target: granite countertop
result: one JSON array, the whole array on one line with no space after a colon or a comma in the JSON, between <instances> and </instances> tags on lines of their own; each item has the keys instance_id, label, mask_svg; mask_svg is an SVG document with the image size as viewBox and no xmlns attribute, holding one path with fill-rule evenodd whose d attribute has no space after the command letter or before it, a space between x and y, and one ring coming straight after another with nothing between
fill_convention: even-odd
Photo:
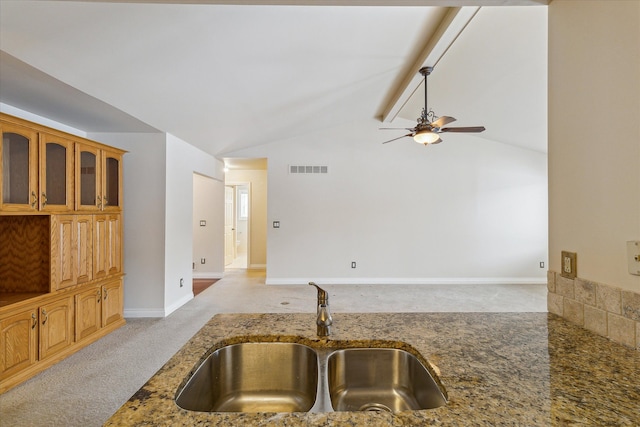
<instances>
[{"instance_id":1,"label":"granite countertop","mask_svg":"<svg viewBox=\"0 0 640 427\"><path fill-rule=\"evenodd\" d=\"M139 426L190 425L227 426L231 425L254 426L414 426L418 425L475 426L640 426L640 352L617 344L571 324L556 315L544 313L393 313L341 314L333 314L334 327L328 340L316 337L315 314L221 314L215 316L126 403L107 421L106 426L134 425ZM275 340L302 343L314 347L359 346L368 345L391 346L419 352L438 376L448 395L448 404L436 409L393 413L367 412L295 413L207 413L187 411L177 407L174 401L176 392L200 361L214 350L232 343Z\"/></svg>"}]
</instances>

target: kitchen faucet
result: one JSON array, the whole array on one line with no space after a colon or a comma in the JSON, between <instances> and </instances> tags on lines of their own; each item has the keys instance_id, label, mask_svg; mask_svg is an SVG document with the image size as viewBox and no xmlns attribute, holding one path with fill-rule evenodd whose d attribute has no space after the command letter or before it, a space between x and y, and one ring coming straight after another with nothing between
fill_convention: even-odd
<instances>
[{"instance_id":1,"label":"kitchen faucet","mask_svg":"<svg viewBox=\"0 0 640 427\"><path fill-rule=\"evenodd\" d=\"M317 328L317 335L323 337L329 336L331 331L331 326L333 322L329 308L329 302L328 293L319 287L313 282L309 282L309 285L317 288L317 316L316 320Z\"/></svg>"}]
</instances>

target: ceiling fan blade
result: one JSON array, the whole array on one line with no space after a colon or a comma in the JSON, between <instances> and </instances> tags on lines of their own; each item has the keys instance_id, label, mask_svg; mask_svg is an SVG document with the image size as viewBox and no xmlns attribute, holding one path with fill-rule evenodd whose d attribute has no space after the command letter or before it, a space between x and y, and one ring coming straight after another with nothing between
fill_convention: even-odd
<instances>
[{"instance_id":1,"label":"ceiling fan blade","mask_svg":"<svg viewBox=\"0 0 640 427\"><path fill-rule=\"evenodd\" d=\"M485 128L484 126L477 126L473 127L458 127L442 128L438 131L441 132L448 132L469 133L477 133L482 132L486 129Z\"/></svg>"},{"instance_id":2,"label":"ceiling fan blade","mask_svg":"<svg viewBox=\"0 0 640 427\"><path fill-rule=\"evenodd\" d=\"M448 116L442 116L437 119L431 123L431 127L441 128L445 125L452 122L456 121L456 119L452 117Z\"/></svg>"},{"instance_id":3,"label":"ceiling fan blade","mask_svg":"<svg viewBox=\"0 0 640 427\"><path fill-rule=\"evenodd\" d=\"M442 142L443 140L439 138L439 139L432 143L431 144L431 145L436 144L438 144Z\"/></svg>"},{"instance_id":4,"label":"ceiling fan blade","mask_svg":"<svg viewBox=\"0 0 640 427\"><path fill-rule=\"evenodd\" d=\"M400 139L406 137L410 137L414 135L412 134L408 134L406 135L405 135L389 140L382 143L383 144L384 144Z\"/></svg>"},{"instance_id":5,"label":"ceiling fan blade","mask_svg":"<svg viewBox=\"0 0 640 427\"><path fill-rule=\"evenodd\" d=\"M413 128L379 128L379 130L413 130Z\"/></svg>"}]
</instances>

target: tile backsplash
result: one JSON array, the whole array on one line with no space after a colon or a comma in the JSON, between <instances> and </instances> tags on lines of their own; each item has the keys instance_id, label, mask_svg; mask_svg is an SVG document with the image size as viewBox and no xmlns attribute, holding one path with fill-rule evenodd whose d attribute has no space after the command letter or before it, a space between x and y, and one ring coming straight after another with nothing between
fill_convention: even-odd
<instances>
[{"instance_id":1,"label":"tile backsplash","mask_svg":"<svg viewBox=\"0 0 640 427\"><path fill-rule=\"evenodd\" d=\"M549 271L547 276L548 294L548 311L564 318L599 335L607 337L614 341L640 351L640 294L615 287L578 278L572 279L566 278L553 271Z\"/></svg>"}]
</instances>

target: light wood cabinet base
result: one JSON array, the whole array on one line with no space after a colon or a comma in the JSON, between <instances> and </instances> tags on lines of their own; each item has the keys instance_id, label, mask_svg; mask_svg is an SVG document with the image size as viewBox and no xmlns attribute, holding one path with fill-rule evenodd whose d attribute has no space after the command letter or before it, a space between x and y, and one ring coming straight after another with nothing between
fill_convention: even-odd
<instances>
[{"instance_id":1,"label":"light wood cabinet base","mask_svg":"<svg viewBox=\"0 0 640 427\"><path fill-rule=\"evenodd\" d=\"M108 325L80 342L75 343L53 356L37 362L29 367L22 370L18 373L0 381L0 394L5 392L43 371L55 364L63 360L72 354L100 339L126 324L125 320L121 319Z\"/></svg>"}]
</instances>

